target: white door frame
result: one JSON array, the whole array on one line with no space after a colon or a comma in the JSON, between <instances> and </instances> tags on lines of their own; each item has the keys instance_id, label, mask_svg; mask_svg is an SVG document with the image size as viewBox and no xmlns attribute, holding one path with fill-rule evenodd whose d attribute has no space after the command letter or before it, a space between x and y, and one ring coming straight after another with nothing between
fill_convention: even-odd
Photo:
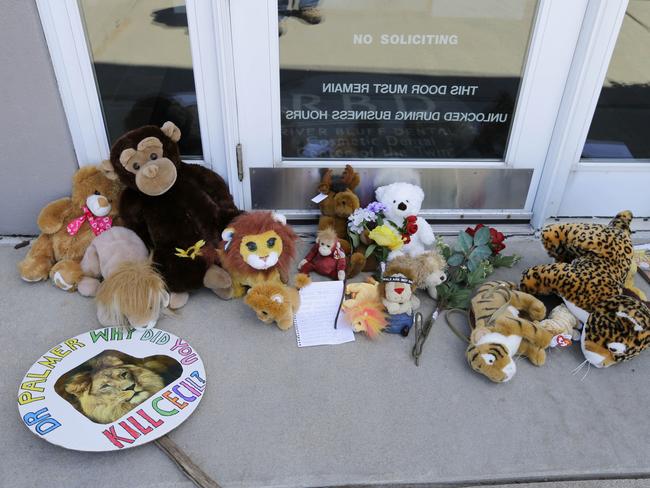
<instances>
[{"instance_id":1,"label":"white door frame","mask_svg":"<svg viewBox=\"0 0 650 488\"><path fill-rule=\"evenodd\" d=\"M203 153L203 159L189 162L202 164L214 170L230 183L234 198L238 205L243 205L243 197L236 170L235 147L238 141L230 28L230 17L228 0L186 0L187 16ZM99 93L96 85L90 50L88 45L78 0L36 0L41 20L79 165L96 164L109 157L110 146L104 121Z\"/></svg>"},{"instance_id":2,"label":"white door frame","mask_svg":"<svg viewBox=\"0 0 650 488\"><path fill-rule=\"evenodd\" d=\"M277 17L277 1L251 0L244 2L230 0L232 19L233 41L240 139L244 148L244 166L246 175L251 168L339 167L349 162L356 167L473 168L531 168L535 169L524 209L500 209L505 214L532 214L535 197L573 58L588 0L540 0L531 38L507 150L504 161L456 161L452 160L408 161L349 160L343 161L282 161L280 142L280 120L279 55ZM251 188L244 180L245 208L251 207ZM481 211L458 209L464 216L481 215Z\"/></svg>"},{"instance_id":3,"label":"white door frame","mask_svg":"<svg viewBox=\"0 0 650 488\"><path fill-rule=\"evenodd\" d=\"M650 180L650 167L647 163L611 162L580 162L582 152L628 4L628 0L590 0L588 6L573 64L547 157L542 178L533 209L533 226L539 229L547 218L558 215L563 200L581 199L592 208L596 208L599 202L609 197L600 191L594 191L597 187L584 184L597 178L608 187L627 194L640 196L647 193L647 184ZM646 179L630 177L631 173L644 175ZM609 213L615 213L617 209L611 209Z\"/></svg>"}]
</instances>

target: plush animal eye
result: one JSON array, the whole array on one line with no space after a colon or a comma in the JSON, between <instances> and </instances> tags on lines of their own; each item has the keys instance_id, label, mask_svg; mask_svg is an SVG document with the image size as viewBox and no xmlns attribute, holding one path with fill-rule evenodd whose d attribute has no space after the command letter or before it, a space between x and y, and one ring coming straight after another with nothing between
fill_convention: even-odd
<instances>
[{"instance_id":1,"label":"plush animal eye","mask_svg":"<svg viewBox=\"0 0 650 488\"><path fill-rule=\"evenodd\" d=\"M139 170L140 168L140 164L136 162L136 163L133 164L133 169L135 170Z\"/></svg>"},{"instance_id":2,"label":"plush animal eye","mask_svg":"<svg viewBox=\"0 0 650 488\"><path fill-rule=\"evenodd\" d=\"M128 372L127 371L123 371L120 375L121 378L126 378L128 376Z\"/></svg>"},{"instance_id":3,"label":"plush animal eye","mask_svg":"<svg viewBox=\"0 0 650 488\"><path fill-rule=\"evenodd\" d=\"M150 159L151 160L156 160L158 157L156 153L153 153L149 155Z\"/></svg>"},{"instance_id":4,"label":"plush animal eye","mask_svg":"<svg viewBox=\"0 0 650 488\"><path fill-rule=\"evenodd\" d=\"M267 314L268 316L268 312L263 310L262 312L261 310L262 315L266 316Z\"/></svg>"},{"instance_id":5,"label":"plush animal eye","mask_svg":"<svg viewBox=\"0 0 650 488\"><path fill-rule=\"evenodd\" d=\"M107 389L111 386L109 384L105 384L100 387L101 390Z\"/></svg>"},{"instance_id":6,"label":"plush animal eye","mask_svg":"<svg viewBox=\"0 0 650 488\"><path fill-rule=\"evenodd\" d=\"M253 252L257 250L257 246L256 243L252 242L248 242L247 244L246 242L246 247L247 247L249 251Z\"/></svg>"},{"instance_id":7,"label":"plush animal eye","mask_svg":"<svg viewBox=\"0 0 650 488\"><path fill-rule=\"evenodd\" d=\"M94 195L100 195L100 192L96 190L94 191Z\"/></svg>"},{"instance_id":8,"label":"plush animal eye","mask_svg":"<svg viewBox=\"0 0 650 488\"><path fill-rule=\"evenodd\" d=\"M273 248L274 247L276 242L276 238L274 237L267 239L267 245L269 248Z\"/></svg>"},{"instance_id":9,"label":"plush animal eye","mask_svg":"<svg viewBox=\"0 0 650 488\"><path fill-rule=\"evenodd\" d=\"M396 203L396 200L393 200L393 203Z\"/></svg>"},{"instance_id":10,"label":"plush animal eye","mask_svg":"<svg viewBox=\"0 0 650 488\"><path fill-rule=\"evenodd\" d=\"M614 354L621 354L625 353L626 349L627 349L625 345L619 342L612 342L612 343L607 344L608 350Z\"/></svg>"}]
</instances>

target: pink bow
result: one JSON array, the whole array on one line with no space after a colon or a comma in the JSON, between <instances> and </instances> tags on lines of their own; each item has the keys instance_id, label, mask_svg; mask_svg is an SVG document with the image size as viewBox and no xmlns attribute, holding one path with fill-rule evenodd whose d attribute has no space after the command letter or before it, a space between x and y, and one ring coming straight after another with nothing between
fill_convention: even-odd
<instances>
[{"instance_id":1,"label":"pink bow","mask_svg":"<svg viewBox=\"0 0 650 488\"><path fill-rule=\"evenodd\" d=\"M103 232L110 229L112 226L112 217L108 216L104 217L96 217L85 205L82 208L84 215L73 220L66 227L69 235L73 236L77 234L83 223L87 220L95 236L99 235Z\"/></svg>"}]
</instances>

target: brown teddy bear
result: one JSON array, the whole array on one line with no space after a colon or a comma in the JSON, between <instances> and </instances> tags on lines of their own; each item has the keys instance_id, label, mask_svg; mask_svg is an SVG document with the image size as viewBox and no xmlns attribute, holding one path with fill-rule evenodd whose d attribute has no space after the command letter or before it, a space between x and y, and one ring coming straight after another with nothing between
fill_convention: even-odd
<instances>
[{"instance_id":1,"label":"brown teddy bear","mask_svg":"<svg viewBox=\"0 0 650 488\"><path fill-rule=\"evenodd\" d=\"M41 234L33 243L25 259L18 263L19 272L22 279L29 282L35 282L45 280L49 277L56 286L66 291L74 291L83 275L80 264L86 250L95 236L110 228L118 212L118 201L121 190L121 184L106 177L104 165L106 161L103 165L81 167L72 178L72 196L59 199L46 205L39 214L37 221Z\"/></svg>"},{"instance_id":2,"label":"brown teddy bear","mask_svg":"<svg viewBox=\"0 0 650 488\"><path fill-rule=\"evenodd\" d=\"M317 190L328 197L319 203L321 214L319 221L318 229L323 230L332 227L335 231L344 254L350 256L348 266L347 277L351 278L358 274L366 266L366 259L363 252L352 252L352 247L348 239L347 229L349 216L360 207L360 201L354 190L360 183L360 176L351 165L346 165L340 180L333 180L331 168L325 171Z\"/></svg>"}]
</instances>

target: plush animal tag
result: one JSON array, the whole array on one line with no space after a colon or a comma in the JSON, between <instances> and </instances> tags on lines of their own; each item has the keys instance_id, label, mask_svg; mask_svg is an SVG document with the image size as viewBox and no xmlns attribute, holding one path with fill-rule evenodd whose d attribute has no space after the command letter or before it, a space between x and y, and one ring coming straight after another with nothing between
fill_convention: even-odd
<instances>
[{"instance_id":1,"label":"plush animal tag","mask_svg":"<svg viewBox=\"0 0 650 488\"><path fill-rule=\"evenodd\" d=\"M318 204L327 198L328 196L327 194L319 193L319 194L312 198L311 201L317 204Z\"/></svg>"},{"instance_id":2,"label":"plush animal tag","mask_svg":"<svg viewBox=\"0 0 650 488\"><path fill-rule=\"evenodd\" d=\"M551 348L559 347L561 348L568 347L572 345L572 339L571 335L567 334L560 334L553 337L550 343Z\"/></svg>"}]
</instances>

